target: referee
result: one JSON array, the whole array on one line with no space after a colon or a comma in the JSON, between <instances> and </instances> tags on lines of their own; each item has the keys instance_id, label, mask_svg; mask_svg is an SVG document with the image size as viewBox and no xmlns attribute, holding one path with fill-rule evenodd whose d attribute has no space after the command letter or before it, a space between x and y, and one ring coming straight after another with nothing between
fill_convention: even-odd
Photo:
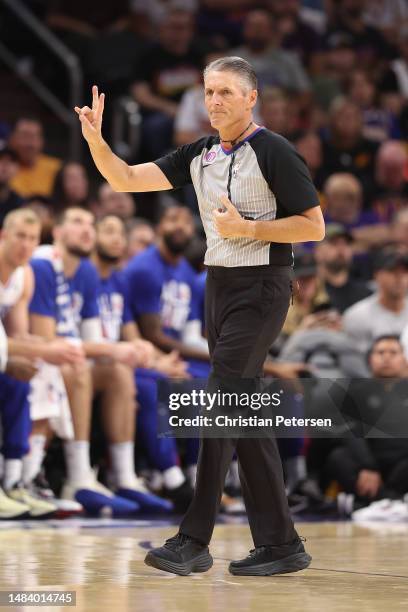
<instances>
[{"instance_id":1,"label":"referee","mask_svg":"<svg viewBox=\"0 0 408 612\"><path fill-rule=\"evenodd\" d=\"M224 57L209 64L204 71L205 102L211 124L219 135L204 137L153 162L129 166L112 152L101 136L104 97L94 85L92 107L75 108L95 163L101 173L116 191L135 192L167 190L190 184L194 186L207 239L205 263L208 268L206 295L206 323L212 368L209 380L209 387L218 388L225 381L257 380L261 375L268 349L279 333L286 317L291 293L292 242L319 241L324 237L324 224L317 194L304 161L284 138L254 123L252 113L257 100L257 80L252 65L238 57ZM230 562L229 571L237 575L269 575L296 571L306 568L311 560L294 528L287 503L280 458L273 434L265 438L201 438L195 495L176 536L167 540L163 547L151 550L144 559L147 564L162 570L184 575L208 570L214 563L208 549L218 511L226 474L234 452L238 455L242 488L251 531L255 547L244 560Z\"/></svg>"}]
</instances>

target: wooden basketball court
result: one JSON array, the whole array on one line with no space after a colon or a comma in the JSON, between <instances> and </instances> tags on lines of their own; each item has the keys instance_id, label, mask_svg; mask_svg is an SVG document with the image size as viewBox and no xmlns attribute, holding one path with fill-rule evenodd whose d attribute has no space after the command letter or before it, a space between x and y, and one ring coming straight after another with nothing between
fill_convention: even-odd
<instances>
[{"instance_id":1,"label":"wooden basketball court","mask_svg":"<svg viewBox=\"0 0 408 612\"><path fill-rule=\"evenodd\" d=\"M408 610L408 524L381 525L377 524L355 525L349 522L298 523L298 532L307 538L307 548L313 558L311 567L300 573L274 577L233 577L227 571L229 559L243 557L252 545L247 526L239 520L230 519L233 523L217 525L211 549L215 562L209 573L183 577L163 573L144 565L143 559L149 547L159 545L177 529L173 526L140 521L116 522L108 520L36 523L0 525L0 590L76 590L76 610L83 612L111 610L117 612L133 611L154 612L273 611L339 612L360 611L375 612ZM71 609L47 606L46 610ZM18 607L19 611L33 609L28 607Z\"/></svg>"}]
</instances>

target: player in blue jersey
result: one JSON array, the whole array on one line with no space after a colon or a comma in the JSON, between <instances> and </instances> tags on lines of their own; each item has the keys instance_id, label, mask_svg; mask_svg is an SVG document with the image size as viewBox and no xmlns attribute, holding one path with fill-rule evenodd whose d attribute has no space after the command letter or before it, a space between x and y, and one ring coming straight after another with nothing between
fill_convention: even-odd
<instances>
[{"instance_id":1,"label":"player in blue jersey","mask_svg":"<svg viewBox=\"0 0 408 612\"><path fill-rule=\"evenodd\" d=\"M31 425L28 401L29 386L28 381L37 373L36 359L56 364L81 362L83 355L79 348L73 347L63 340L48 342L28 335L28 305L33 289L33 276L28 261L39 240L41 226L39 218L32 210L20 209L8 214L5 219L0 244L0 318L1 322L0 425L2 436L1 453L3 457L3 468L2 483L5 490L0 489L0 519L9 519L29 516L38 518L48 516L57 510L54 505L36 498L22 484L23 462L29 450L29 436Z\"/></svg>"},{"instance_id":2,"label":"player in blue jersey","mask_svg":"<svg viewBox=\"0 0 408 612\"><path fill-rule=\"evenodd\" d=\"M163 351L177 350L189 363L188 372L193 378L206 379L209 373L209 358L207 341L202 338L196 299L196 274L184 256L185 251L190 243L195 231L192 214L187 208L179 205L173 205L163 211L157 227L158 241L130 261L124 270L129 283L130 293L130 305L134 319L138 324L142 335ZM198 440L191 439L186 442L185 460L191 482L194 484L198 451ZM201 388L203 383L197 383Z\"/></svg>"},{"instance_id":3,"label":"player in blue jersey","mask_svg":"<svg viewBox=\"0 0 408 612\"><path fill-rule=\"evenodd\" d=\"M148 342L155 352L149 369L139 367L136 371L136 382L138 393L137 436L138 446L142 447L147 457L150 466L159 471L164 495L173 501L177 511L184 511L192 497L192 489L178 464L177 448L174 439L157 437L157 379L166 377L185 378L187 363L181 360L175 350L167 355ZM96 247L93 257L93 261L100 275L99 306L104 336L112 341L123 339L135 342L145 342L138 339L140 335L129 306L129 291L127 278L118 266L126 251L126 238L124 222L118 217L109 215L98 221Z\"/></svg>"},{"instance_id":4,"label":"player in blue jersey","mask_svg":"<svg viewBox=\"0 0 408 612\"><path fill-rule=\"evenodd\" d=\"M130 306L134 320L138 323L142 336L164 351L177 350L183 358L189 361L189 371L192 376L205 378L209 371L209 359L207 342L197 333L193 334L188 331L190 322L199 320L196 301L196 274L183 255L194 234L193 218L189 210L183 206L173 205L163 211L157 227L158 241L129 262L124 271L129 283L130 293Z\"/></svg>"},{"instance_id":5,"label":"player in blue jersey","mask_svg":"<svg viewBox=\"0 0 408 612\"><path fill-rule=\"evenodd\" d=\"M135 417L135 392L133 368L143 363L146 356L142 347L138 348L131 342L109 342L104 339L99 315L98 296L99 279L95 268L88 258L94 246L95 238L94 218L91 212L78 208L66 209L58 220L54 232L55 244L41 247L31 262L36 282L36 288L30 306L30 318L32 331L43 337L65 336L82 345L87 357L93 361L79 370L65 365L62 370L71 409L74 433L74 439L65 440L64 446L67 469L67 480L62 492L64 498L77 500L90 513L99 513L104 508L116 515L133 513L140 509L156 509L163 504L148 495L143 504L134 470L131 433ZM109 443L112 487L116 490L126 491L127 498L116 495L96 481L90 464L89 445L92 400L94 393L100 394L104 429Z\"/></svg>"}]
</instances>

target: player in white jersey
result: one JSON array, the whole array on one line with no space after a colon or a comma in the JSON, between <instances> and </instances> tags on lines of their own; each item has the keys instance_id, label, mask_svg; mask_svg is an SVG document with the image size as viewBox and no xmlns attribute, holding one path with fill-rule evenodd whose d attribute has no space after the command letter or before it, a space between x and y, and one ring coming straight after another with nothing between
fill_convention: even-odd
<instances>
[{"instance_id":1,"label":"player in white jersey","mask_svg":"<svg viewBox=\"0 0 408 612\"><path fill-rule=\"evenodd\" d=\"M40 517L54 512L55 507L32 496L22 485L22 459L29 449L28 440L31 425L27 398L29 390L28 381L37 372L36 358L56 364L69 363L80 363L83 359L83 351L62 340L49 342L28 335L28 305L33 291L34 283L33 274L27 263L38 243L41 227L37 215L29 209L19 209L8 214L5 219L0 245L0 364L2 372L0 376L0 413L2 429L2 442L3 470L2 481L4 490L0 488L0 518L14 518L25 515Z\"/></svg>"}]
</instances>

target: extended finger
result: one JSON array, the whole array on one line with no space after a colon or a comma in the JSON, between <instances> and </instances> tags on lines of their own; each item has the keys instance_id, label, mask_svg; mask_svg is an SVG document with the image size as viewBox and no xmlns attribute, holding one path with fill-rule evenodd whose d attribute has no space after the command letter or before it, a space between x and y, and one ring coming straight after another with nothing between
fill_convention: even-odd
<instances>
[{"instance_id":1,"label":"extended finger","mask_svg":"<svg viewBox=\"0 0 408 612\"><path fill-rule=\"evenodd\" d=\"M103 109L104 111L104 105L105 95L106 94L102 93L99 98L98 106L97 109L96 114L98 122L99 121L102 119Z\"/></svg>"},{"instance_id":2,"label":"extended finger","mask_svg":"<svg viewBox=\"0 0 408 612\"><path fill-rule=\"evenodd\" d=\"M92 109L93 111L97 111L99 99L98 90L98 88L95 84L92 88Z\"/></svg>"}]
</instances>

